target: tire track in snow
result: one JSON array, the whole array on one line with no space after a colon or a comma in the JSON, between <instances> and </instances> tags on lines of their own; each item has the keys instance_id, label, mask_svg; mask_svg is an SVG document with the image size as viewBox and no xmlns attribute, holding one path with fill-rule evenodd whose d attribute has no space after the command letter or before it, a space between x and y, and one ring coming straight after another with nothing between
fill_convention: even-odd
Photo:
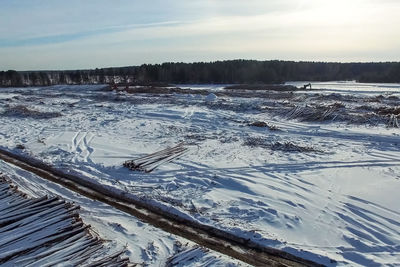
<instances>
[{"instance_id":1,"label":"tire track in snow","mask_svg":"<svg viewBox=\"0 0 400 267\"><path fill-rule=\"evenodd\" d=\"M73 137L72 141L71 152L76 151L77 143L77 139L80 133L80 131L78 131Z\"/></svg>"},{"instance_id":2,"label":"tire track in snow","mask_svg":"<svg viewBox=\"0 0 400 267\"><path fill-rule=\"evenodd\" d=\"M89 179L68 174L62 172L34 159L31 159L0 149L0 159L33 173L43 178L62 185L67 188L87 197L101 201L130 214L169 233L181 236L213 250L256 266L322 266L312 261L303 259L287 252L269 247L262 246L250 240L242 238L226 231L202 224L187 218L181 217L169 211L142 201L134 196L130 197L121 192L116 189L111 189L93 182Z\"/></svg>"},{"instance_id":3,"label":"tire track in snow","mask_svg":"<svg viewBox=\"0 0 400 267\"><path fill-rule=\"evenodd\" d=\"M84 157L84 161L90 163L90 164L94 164L92 160L90 158L91 154L95 151L94 150L90 145L91 141L94 139L95 135L93 134L90 135L92 136L88 139L86 134L82 144L84 145L84 151L86 151L87 152Z\"/></svg>"},{"instance_id":4,"label":"tire track in snow","mask_svg":"<svg viewBox=\"0 0 400 267\"><path fill-rule=\"evenodd\" d=\"M81 158L81 161L93 164L93 162L90 158L91 154L95 151L94 150L90 145L91 141L94 139L95 135L87 132L84 132L78 131L73 137L71 142L72 144L70 152L75 154L72 160L72 162L77 163ZM89 138L87 137L90 136Z\"/></svg>"},{"instance_id":5,"label":"tire track in snow","mask_svg":"<svg viewBox=\"0 0 400 267\"><path fill-rule=\"evenodd\" d=\"M85 149L85 147L80 147L82 146L82 142L83 142L87 135L87 132L84 132L78 141L77 140L76 150L78 153L82 153Z\"/></svg>"}]
</instances>

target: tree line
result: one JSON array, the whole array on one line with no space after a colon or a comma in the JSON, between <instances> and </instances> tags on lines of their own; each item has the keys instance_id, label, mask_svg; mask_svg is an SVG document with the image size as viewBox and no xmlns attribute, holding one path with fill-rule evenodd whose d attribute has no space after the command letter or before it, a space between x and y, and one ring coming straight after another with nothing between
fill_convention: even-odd
<instances>
[{"instance_id":1,"label":"tree line","mask_svg":"<svg viewBox=\"0 0 400 267\"><path fill-rule=\"evenodd\" d=\"M400 83L400 62L364 63L334 63L281 61L277 60L269 61L243 60L228 60L224 61L189 63L179 63L145 64L138 66L93 69L85 70L45 71L25 71L19 72L12 70L0 71L0 86L42 86L64 84L110 84L114 83L123 84L166 83L182 84L187 83L195 83L202 84L206 83L225 84L250 84L261 83L266 84L290 81L320 81L353 80L365 82Z\"/></svg>"}]
</instances>

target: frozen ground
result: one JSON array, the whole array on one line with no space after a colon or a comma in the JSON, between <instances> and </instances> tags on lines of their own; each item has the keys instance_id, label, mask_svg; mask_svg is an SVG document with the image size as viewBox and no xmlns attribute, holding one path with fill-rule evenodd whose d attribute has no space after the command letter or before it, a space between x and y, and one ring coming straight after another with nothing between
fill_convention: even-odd
<instances>
[{"instance_id":1,"label":"frozen ground","mask_svg":"<svg viewBox=\"0 0 400 267\"><path fill-rule=\"evenodd\" d=\"M374 90L365 90L352 84L332 83L324 85L325 89L312 92L297 92L290 96L280 93L272 94L270 98L238 98L227 97L209 98L199 95L182 94L158 95L148 94L132 95L121 92L104 91L100 86L59 86L43 88L6 88L0 90L0 145L16 152L26 153L62 168L70 169L107 184L178 209L197 220L231 231L266 245L276 247L324 264L395 265L400 262L400 135L399 128L386 128L387 115L396 112L400 104L399 97L400 85L376 85ZM162 166L151 173L133 172L122 167L122 162L175 145L182 141L188 144L189 151L184 157ZM103 208L89 205L88 213L111 220L116 224L131 219L122 214L107 213ZM265 122L268 127L250 126L255 122ZM0 172L9 171L9 166L0 163ZM142 243L159 238L145 235ZM163 253L161 249L155 257L166 259ZM140 231L140 225L128 232ZM317 116L320 111L326 114L323 118ZM138 240L143 236L138 233L134 240ZM101 227L106 233L112 228Z\"/></svg>"}]
</instances>

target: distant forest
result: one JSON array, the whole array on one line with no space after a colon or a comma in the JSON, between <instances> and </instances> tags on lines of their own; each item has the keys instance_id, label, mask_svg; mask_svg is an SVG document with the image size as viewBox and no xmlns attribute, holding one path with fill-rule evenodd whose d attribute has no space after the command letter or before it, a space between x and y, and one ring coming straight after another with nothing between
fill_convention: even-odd
<instances>
[{"instance_id":1,"label":"distant forest","mask_svg":"<svg viewBox=\"0 0 400 267\"><path fill-rule=\"evenodd\" d=\"M94 69L86 70L44 71L25 71L19 72L12 70L0 71L0 86L4 87L11 86L42 86L64 84L110 84L115 83L122 84L167 83L179 84L190 83L203 84L207 83L222 84L252 84L261 83L265 84L276 83L282 83L288 81L318 81L355 80L361 82L375 82L400 83L400 62L370 63L335 63L280 61L230 60L225 61L190 63L178 63L146 64L139 66Z\"/></svg>"}]
</instances>

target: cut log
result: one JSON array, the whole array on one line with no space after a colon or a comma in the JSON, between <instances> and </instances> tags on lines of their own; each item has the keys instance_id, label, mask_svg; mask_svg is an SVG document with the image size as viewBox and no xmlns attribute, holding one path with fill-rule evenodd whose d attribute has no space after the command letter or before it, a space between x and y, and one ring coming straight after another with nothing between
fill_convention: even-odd
<instances>
[{"instance_id":1,"label":"cut log","mask_svg":"<svg viewBox=\"0 0 400 267\"><path fill-rule=\"evenodd\" d=\"M92 235L89 230L90 226L83 223L77 212L79 206L69 203L58 197L51 197L45 196L33 200L17 190L17 187L11 185L9 181L0 175L0 263L9 266L53 266L63 264L74 266L81 265L88 265L94 262L100 262L106 266L126 266L130 263L128 258L122 257L123 251L116 256L108 253L108 249L103 245L104 241Z\"/></svg>"},{"instance_id":2,"label":"cut log","mask_svg":"<svg viewBox=\"0 0 400 267\"><path fill-rule=\"evenodd\" d=\"M188 151L183 142L173 147L164 149L160 151L132 160L124 161L123 166L132 170L138 171L142 171L148 173L150 173L161 165L168 162L180 157Z\"/></svg>"}]
</instances>

